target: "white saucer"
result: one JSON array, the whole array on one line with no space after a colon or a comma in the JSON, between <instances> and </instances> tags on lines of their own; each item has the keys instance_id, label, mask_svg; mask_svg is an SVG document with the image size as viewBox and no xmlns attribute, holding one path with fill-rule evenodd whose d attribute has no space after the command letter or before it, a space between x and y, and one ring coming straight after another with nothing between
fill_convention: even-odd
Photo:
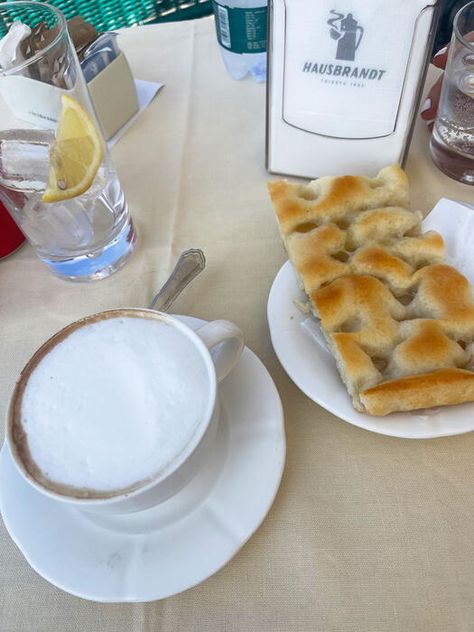
<instances>
[{"instance_id":1,"label":"white saucer","mask_svg":"<svg viewBox=\"0 0 474 632\"><path fill-rule=\"evenodd\" d=\"M299 287L295 273L290 262L286 262L279 271L272 286L268 300L267 313L273 347L284 369L296 385L312 400L337 416L353 425L378 433L403 438L415 438L422 439L461 434L474 430L474 403L470 403L459 405L406 413L393 413L384 417L376 417L356 411L339 376L334 359L327 349L319 325L314 317L303 313L295 306L295 301L306 302L306 297Z\"/></svg>"},{"instance_id":2,"label":"white saucer","mask_svg":"<svg viewBox=\"0 0 474 632\"><path fill-rule=\"evenodd\" d=\"M175 497L156 507L139 513L119 516L100 516L84 513L47 498L30 487L17 472L5 445L0 456L0 508L7 530L33 569L54 585L76 596L99 602L141 602L161 599L183 591L205 580L225 565L238 551L259 526L270 509L280 484L285 458L285 441L282 406L275 386L265 367L253 352L245 348L241 360L219 388L222 409L215 450L196 478ZM205 321L180 316L190 327L197 327Z\"/></svg>"}]
</instances>

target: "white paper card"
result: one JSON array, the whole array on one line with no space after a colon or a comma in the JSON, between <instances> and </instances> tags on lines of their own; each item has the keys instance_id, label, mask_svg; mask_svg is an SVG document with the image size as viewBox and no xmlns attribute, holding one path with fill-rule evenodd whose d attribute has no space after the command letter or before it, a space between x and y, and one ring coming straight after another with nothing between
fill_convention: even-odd
<instances>
[{"instance_id":1,"label":"white paper card","mask_svg":"<svg viewBox=\"0 0 474 632\"><path fill-rule=\"evenodd\" d=\"M382 2L355 2L351 0L317 0L300 0L293 2L286 0L285 5L285 42L283 118L287 123L303 130L330 137L355 139L385 137L394 131L409 57L411 50L417 16L428 3L417 0L386 0Z\"/></svg>"},{"instance_id":2,"label":"white paper card","mask_svg":"<svg viewBox=\"0 0 474 632\"><path fill-rule=\"evenodd\" d=\"M1 95L13 115L19 119L39 128L52 129L56 128L61 106L61 95L66 91L50 84L20 75L0 76L0 89Z\"/></svg>"}]
</instances>

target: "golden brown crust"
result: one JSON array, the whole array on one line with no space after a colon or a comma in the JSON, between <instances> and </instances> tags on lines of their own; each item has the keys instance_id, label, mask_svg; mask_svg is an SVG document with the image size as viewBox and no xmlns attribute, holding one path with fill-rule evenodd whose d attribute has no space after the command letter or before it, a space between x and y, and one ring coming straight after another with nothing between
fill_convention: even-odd
<instances>
[{"instance_id":1,"label":"golden brown crust","mask_svg":"<svg viewBox=\"0 0 474 632\"><path fill-rule=\"evenodd\" d=\"M353 340L363 347L366 352L379 354L383 351L388 352L396 344L398 332L398 323L397 318L402 318L404 314L404 308L393 296L384 284L374 277L368 276L349 275L340 278L312 293L310 297L321 320L321 326L326 335L338 332L348 332Z\"/></svg>"},{"instance_id":2,"label":"golden brown crust","mask_svg":"<svg viewBox=\"0 0 474 632\"><path fill-rule=\"evenodd\" d=\"M398 166L394 165L381 170L377 177L373 179L361 176L324 177L305 185L290 183L284 180L269 182L268 187L283 234L287 235L297 230L299 225L310 222L317 226L322 222L342 220L346 217L361 211L386 206L408 206L408 185L405 173Z\"/></svg>"},{"instance_id":3,"label":"golden brown crust","mask_svg":"<svg viewBox=\"0 0 474 632\"><path fill-rule=\"evenodd\" d=\"M333 255L343 249L346 236L345 232L333 224L329 223L316 228L307 233L296 232L288 236L286 243L288 254L302 282L307 293L336 278L350 272L350 267L345 263L335 259Z\"/></svg>"},{"instance_id":4,"label":"golden brown crust","mask_svg":"<svg viewBox=\"0 0 474 632\"><path fill-rule=\"evenodd\" d=\"M279 181L270 183L269 188L286 248L322 328L341 375L356 408L377 415L402 410L474 401L474 304L470 285L460 272L443 262L444 246L441 236L433 231L421 234L421 214L408 210L408 184L405 174L397 165L383 169L374 180L359 176L326 177L305 185Z\"/></svg>"},{"instance_id":5,"label":"golden brown crust","mask_svg":"<svg viewBox=\"0 0 474 632\"><path fill-rule=\"evenodd\" d=\"M451 405L474 401L474 372L458 369L441 369L431 373L397 379L385 382L366 390L360 394L360 399L367 412L373 415L382 416L394 411L404 411L437 406Z\"/></svg>"}]
</instances>

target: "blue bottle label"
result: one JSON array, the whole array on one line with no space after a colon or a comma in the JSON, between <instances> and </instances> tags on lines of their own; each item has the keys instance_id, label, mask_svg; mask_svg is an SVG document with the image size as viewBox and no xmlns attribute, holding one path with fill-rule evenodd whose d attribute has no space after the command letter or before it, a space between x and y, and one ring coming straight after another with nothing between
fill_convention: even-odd
<instances>
[{"instance_id":1,"label":"blue bottle label","mask_svg":"<svg viewBox=\"0 0 474 632\"><path fill-rule=\"evenodd\" d=\"M252 8L233 8L224 6L219 4L213 0L213 5L217 34L217 38L221 46L234 53L261 53L266 51L267 43L267 6Z\"/></svg>"}]
</instances>

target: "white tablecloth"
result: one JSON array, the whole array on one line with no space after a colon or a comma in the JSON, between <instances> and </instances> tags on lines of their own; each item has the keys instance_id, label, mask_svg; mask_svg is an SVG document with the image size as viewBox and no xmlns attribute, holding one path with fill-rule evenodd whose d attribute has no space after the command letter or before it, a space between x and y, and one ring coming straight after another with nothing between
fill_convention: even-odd
<instances>
[{"instance_id":1,"label":"white tablecloth","mask_svg":"<svg viewBox=\"0 0 474 632\"><path fill-rule=\"evenodd\" d=\"M250 80L235 82L226 76L219 54L212 19L130 29L119 37L136 77L167 84L112 151L140 235L136 253L124 269L108 280L82 286L58 280L39 264L28 245L0 264L0 334L1 346L0 401L3 414L17 375L32 352L53 332L83 315L113 307L147 305L185 247L201 247L206 253L209 267L175 304L174 311L207 319L229 318L243 328L248 346L258 354L276 382L285 410L288 451L284 479L273 507L260 529L225 568L197 587L160 602L108 605L82 601L52 586L32 571L1 525L0 530L0 631L5 632L183 632L187 631L324 632L468 632L474 628L473 434L427 441L400 440L360 430L332 416L305 397L287 377L272 350L266 318L266 304L270 286L285 257L267 192L264 162L265 87ZM428 156L428 132L421 122L417 127L407 166L414 206L426 213L442 196L473 201L473 189L453 182L435 169Z\"/></svg>"}]
</instances>

